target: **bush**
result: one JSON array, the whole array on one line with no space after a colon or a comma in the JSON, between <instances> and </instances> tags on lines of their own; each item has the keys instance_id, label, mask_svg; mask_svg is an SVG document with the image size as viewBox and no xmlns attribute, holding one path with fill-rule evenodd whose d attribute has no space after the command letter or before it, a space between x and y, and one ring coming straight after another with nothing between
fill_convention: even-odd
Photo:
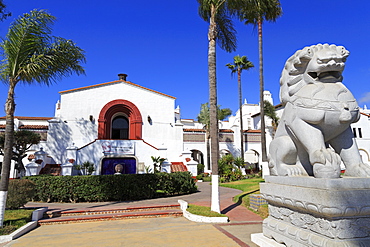
<instances>
[{"instance_id":1,"label":"bush","mask_svg":"<svg viewBox=\"0 0 370 247\"><path fill-rule=\"evenodd\" d=\"M204 171L205 165L203 164L198 164L197 167L197 173L198 175L204 173Z\"/></svg>"},{"instance_id":2,"label":"bush","mask_svg":"<svg viewBox=\"0 0 370 247\"><path fill-rule=\"evenodd\" d=\"M33 176L28 178L36 183L36 193L33 199L37 201L56 202L85 202L108 201L116 201L137 200L154 198L160 195L169 195L191 193L197 190L194 180L189 172L179 172L175 173L136 174L110 175L88 176L53 176L49 177Z\"/></svg>"},{"instance_id":3,"label":"bush","mask_svg":"<svg viewBox=\"0 0 370 247\"><path fill-rule=\"evenodd\" d=\"M242 158L234 158L231 154L230 156L229 154L224 156L219 160L218 165L218 170L220 177L220 181L221 183L240 180L245 178L242 174L241 168L244 166L244 162Z\"/></svg>"},{"instance_id":4,"label":"bush","mask_svg":"<svg viewBox=\"0 0 370 247\"><path fill-rule=\"evenodd\" d=\"M26 203L32 199L35 193L35 187L36 187L35 183L29 180L25 179L13 179L9 181L8 194L7 200L6 203L6 208L13 209L17 209L24 206Z\"/></svg>"}]
</instances>

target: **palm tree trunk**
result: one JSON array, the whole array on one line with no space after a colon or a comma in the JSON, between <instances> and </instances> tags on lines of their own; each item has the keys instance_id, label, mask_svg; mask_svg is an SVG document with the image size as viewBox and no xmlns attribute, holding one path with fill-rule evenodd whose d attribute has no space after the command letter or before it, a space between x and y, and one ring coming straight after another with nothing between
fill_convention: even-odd
<instances>
[{"instance_id":1,"label":"palm tree trunk","mask_svg":"<svg viewBox=\"0 0 370 247\"><path fill-rule=\"evenodd\" d=\"M266 140L265 128L264 109L264 88L263 67L263 57L262 36L262 21L263 20L259 19L258 24L258 30L259 50L259 64L260 84L260 107L261 127L261 141L262 157L262 161L265 162L267 161Z\"/></svg>"},{"instance_id":2,"label":"palm tree trunk","mask_svg":"<svg viewBox=\"0 0 370 247\"><path fill-rule=\"evenodd\" d=\"M215 18L216 14L216 8L212 3L211 8L211 14L209 30L208 36L209 40L208 63L209 89L210 113L210 127L211 149L212 176L212 185L211 206L211 210L220 213L219 193L218 182L219 178L218 171L219 146L218 137L218 128L217 105L217 94L216 71L216 34L217 34Z\"/></svg>"},{"instance_id":3,"label":"palm tree trunk","mask_svg":"<svg viewBox=\"0 0 370 247\"><path fill-rule=\"evenodd\" d=\"M14 110L15 112L14 94L15 84L17 83L11 80L9 85L8 96L5 106L6 116L5 140L4 145L4 154L3 163L1 171L0 190L0 227L3 227L4 216L8 189L11 164L14 139Z\"/></svg>"},{"instance_id":4,"label":"palm tree trunk","mask_svg":"<svg viewBox=\"0 0 370 247\"><path fill-rule=\"evenodd\" d=\"M243 122L242 105L242 95L241 78L241 72L239 68L238 73L238 83L239 99L239 103L240 121L240 131L241 147L241 151L240 156L244 161L244 139Z\"/></svg>"},{"instance_id":5,"label":"palm tree trunk","mask_svg":"<svg viewBox=\"0 0 370 247\"><path fill-rule=\"evenodd\" d=\"M210 135L207 131L206 135L207 135L206 139L206 143L207 159L207 169L210 170L211 170L211 163L210 156L211 158L210 153Z\"/></svg>"}]
</instances>

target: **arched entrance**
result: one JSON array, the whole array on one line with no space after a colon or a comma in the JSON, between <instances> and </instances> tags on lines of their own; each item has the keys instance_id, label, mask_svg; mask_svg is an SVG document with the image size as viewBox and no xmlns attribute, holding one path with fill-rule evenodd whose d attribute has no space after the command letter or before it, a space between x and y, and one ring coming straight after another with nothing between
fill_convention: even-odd
<instances>
[{"instance_id":1,"label":"arched entrance","mask_svg":"<svg viewBox=\"0 0 370 247\"><path fill-rule=\"evenodd\" d=\"M194 161L198 162L199 164L203 164L204 166L204 160L203 153L201 151L193 149L193 150L190 151L192 152L191 157L192 157Z\"/></svg>"},{"instance_id":2,"label":"arched entrance","mask_svg":"<svg viewBox=\"0 0 370 247\"><path fill-rule=\"evenodd\" d=\"M99 115L98 124L98 139L123 139L138 140L142 139L142 118L139 110L132 102L125 100L119 99L121 100L114 100L106 104L102 109Z\"/></svg>"}]
</instances>

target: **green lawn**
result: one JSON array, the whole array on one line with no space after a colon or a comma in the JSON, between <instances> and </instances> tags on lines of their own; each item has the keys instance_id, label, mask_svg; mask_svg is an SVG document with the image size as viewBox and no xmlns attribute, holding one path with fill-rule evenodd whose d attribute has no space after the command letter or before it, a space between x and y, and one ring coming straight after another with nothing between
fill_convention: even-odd
<instances>
[{"instance_id":1,"label":"green lawn","mask_svg":"<svg viewBox=\"0 0 370 247\"><path fill-rule=\"evenodd\" d=\"M246 207L254 212L259 214L261 217L266 218L268 215L268 210L266 205L264 205L259 208L257 212L249 208L249 195L252 194L256 194L260 193L259 188L259 184L264 182L264 179L260 178L253 178L251 179L247 179L226 183L221 183L220 186L232 188L241 190L243 192L233 198L234 202Z\"/></svg>"},{"instance_id":2,"label":"green lawn","mask_svg":"<svg viewBox=\"0 0 370 247\"><path fill-rule=\"evenodd\" d=\"M17 210L5 210L4 221L4 227L0 229L0 235L7 235L11 233L26 224L32 220L32 214L34 210L31 210L19 209Z\"/></svg>"},{"instance_id":3,"label":"green lawn","mask_svg":"<svg viewBox=\"0 0 370 247\"><path fill-rule=\"evenodd\" d=\"M227 217L226 215L217 213L218 212L211 211L211 209L210 207L194 205L195 204L188 204L188 206L187 211L193 214L198 215L210 217Z\"/></svg>"}]
</instances>

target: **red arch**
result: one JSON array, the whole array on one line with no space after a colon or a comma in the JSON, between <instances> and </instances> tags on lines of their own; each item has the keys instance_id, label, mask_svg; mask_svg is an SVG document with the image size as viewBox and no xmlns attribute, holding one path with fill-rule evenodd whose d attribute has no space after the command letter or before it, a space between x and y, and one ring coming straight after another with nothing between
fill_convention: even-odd
<instances>
[{"instance_id":1,"label":"red arch","mask_svg":"<svg viewBox=\"0 0 370 247\"><path fill-rule=\"evenodd\" d=\"M114 100L108 103L104 106L100 112L98 122L98 139L110 139L111 127L111 121L114 114L118 113L122 113L126 114L129 120L129 139L134 140L142 140L142 118L139 110L132 102L125 100L120 99L118 100Z\"/></svg>"}]
</instances>

